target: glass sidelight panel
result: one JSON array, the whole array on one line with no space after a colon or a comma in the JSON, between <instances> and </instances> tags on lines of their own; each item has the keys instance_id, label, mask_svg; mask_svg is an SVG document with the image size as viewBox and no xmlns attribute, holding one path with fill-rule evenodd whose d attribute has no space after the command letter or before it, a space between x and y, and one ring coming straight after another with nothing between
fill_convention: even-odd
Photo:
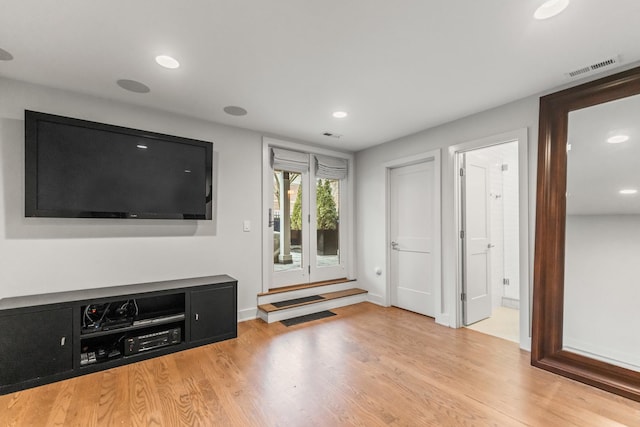
<instances>
[{"instance_id":1,"label":"glass sidelight panel","mask_svg":"<svg viewBox=\"0 0 640 427\"><path fill-rule=\"evenodd\" d=\"M303 264L302 241L302 177L300 173L283 170L274 170L273 177L273 192L274 196L273 203L274 220L273 233L273 266L275 272L281 272L301 269Z\"/></svg>"},{"instance_id":2,"label":"glass sidelight panel","mask_svg":"<svg viewBox=\"0 0 640 427\"><path fill-rule=\"evenodd\" d=\"M340 260L339 256L340 252L339 224L340 212L340 180L336 179L324 179L318 178L316 181L316 217L317 221L316 228L317 239L316 258L316 267L330 267L340 265Z\"/></svg>"}]
</instances>

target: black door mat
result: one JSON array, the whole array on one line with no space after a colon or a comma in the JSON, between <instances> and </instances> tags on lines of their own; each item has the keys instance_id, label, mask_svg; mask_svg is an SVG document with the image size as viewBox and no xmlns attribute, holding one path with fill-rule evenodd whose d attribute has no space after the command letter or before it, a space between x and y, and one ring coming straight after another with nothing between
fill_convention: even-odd
<instances>
[{"instance_id":1,"label":"black door mat","mask_svg":"<svg viewBox=\"0 0 640 427\"><path fill-rule=\"evenodd\" d=\"M277 302L272 303L272 305L278 308L281 308L299 304L313 301L324 300L325 298L319 295L315 295L311 296L294 299Z\"/></svg>"},{"instance_id":2,"label":"black door mat","mask_svg":"<svg viewBox=\"0 0 640 427\"><path fill-rule=\"evenodd\" d=\"M337 314L332 312L327 310L328 311L323 311L293 318L281 321L281 323L288 327L315 320L317 320L333 316Z\"/></svg>"}]
</instances>

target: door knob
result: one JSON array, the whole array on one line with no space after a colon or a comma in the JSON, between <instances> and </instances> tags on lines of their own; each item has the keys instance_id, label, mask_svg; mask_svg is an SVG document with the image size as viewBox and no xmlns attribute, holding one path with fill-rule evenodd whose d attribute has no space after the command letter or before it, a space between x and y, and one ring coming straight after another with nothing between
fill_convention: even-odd
<instances>
[{"instance_id":1,"label":"door knob","mask_svg":"<svg viewBox=\"0 0 640 427\"><path fill-rule=\"evenodd\" d=\"M398 247L398 243L394 241L392 241L391 244L392 249L397 249Z\"/></svg>"},{"instance_id":2,"label":"door knob","mask_svg":"<svg viewBox=\"0 0 640 427\"><path fill-rule=\"evenodd\" d=\"M493 248L494 247L496 246L493 244L488 244L487 247L489 249Z\"/></svg>"}]
</instances>

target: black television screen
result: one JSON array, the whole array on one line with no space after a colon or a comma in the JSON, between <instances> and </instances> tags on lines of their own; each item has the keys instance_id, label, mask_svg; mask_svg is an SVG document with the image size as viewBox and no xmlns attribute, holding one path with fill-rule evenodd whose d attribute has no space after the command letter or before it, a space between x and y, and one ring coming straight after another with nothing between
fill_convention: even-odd
<instances>
[{"instance_id":1,"label":"black television screen","mask_svg":"<svg viewBox=\"0 0 640 427\"><path fill-rule=\"evenodd\" d=\"M201 219L211 219L212 163L213 144L209 142L161 134L25 110L25 217Z\"/></svg>"}]
</instances>

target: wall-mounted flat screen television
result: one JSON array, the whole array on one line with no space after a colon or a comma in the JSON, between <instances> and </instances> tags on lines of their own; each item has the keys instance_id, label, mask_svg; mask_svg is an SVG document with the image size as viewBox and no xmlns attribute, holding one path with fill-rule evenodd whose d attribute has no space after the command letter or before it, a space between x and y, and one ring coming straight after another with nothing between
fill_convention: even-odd
<instances>
[{"instance_id":1,"label":"wall-mounted flat screen television","mask_svg":"<svg viewBox=\"0 0 640 427\"><path fill-rule=\"evenodd\" d=\"M95 218L212 219L212 162L213 144L209 142L93 122L26 110L25 115L25 217Z\"/></svg>"}]
</instances>

